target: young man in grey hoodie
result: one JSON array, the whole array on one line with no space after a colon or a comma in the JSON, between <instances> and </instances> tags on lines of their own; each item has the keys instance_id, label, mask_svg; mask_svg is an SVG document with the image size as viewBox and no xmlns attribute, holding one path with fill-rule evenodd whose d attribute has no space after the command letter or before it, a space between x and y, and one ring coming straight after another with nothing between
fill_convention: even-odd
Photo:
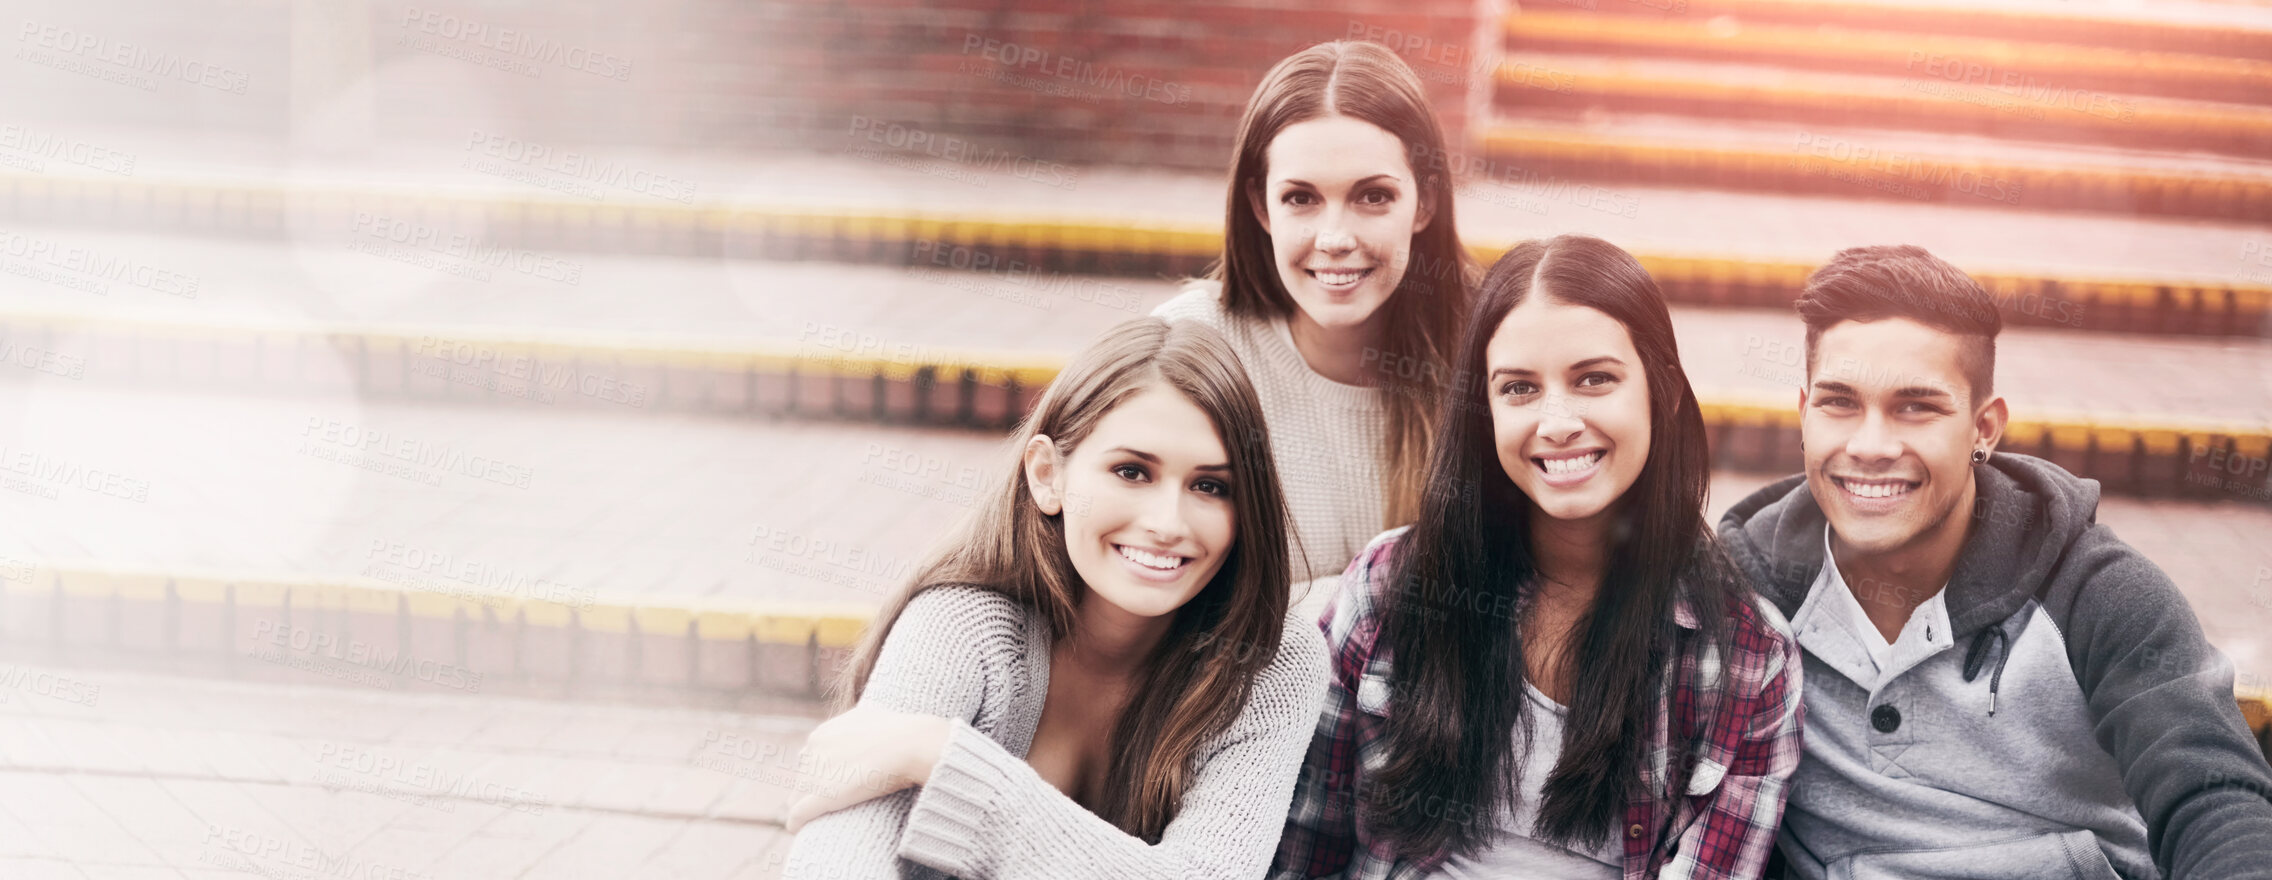
<instances>
[{"instance_id":1,"label":"young man in grey hoodie","mask_svg":"<svg viewBox=\"0 0 2272 880\"><path fill-rule=\"evenodd\" d=\"M1993 301L1971 277L1915 246L1846 249L1811 277L1796 307L1807 325L1808 380L1800 396L1805 471L1744 498L1720 522L1730 552L1790 621L1804 651L1806 734L1778 844L1790 875L1807 880L1903 878L2272 878L2272 774L2235 705L2231 662L2207 643L2194 612L2164 573L2095 520L2099 485L2035 457L1995 452L2009 415L1992 388L1995 337L2002 326Z\"/></svg>"}]
</instances>

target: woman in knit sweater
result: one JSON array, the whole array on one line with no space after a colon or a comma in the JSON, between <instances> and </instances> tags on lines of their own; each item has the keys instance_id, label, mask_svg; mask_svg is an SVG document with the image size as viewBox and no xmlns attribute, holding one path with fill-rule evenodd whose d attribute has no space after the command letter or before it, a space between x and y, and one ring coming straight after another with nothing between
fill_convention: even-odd
<instances>
[{"instance_id":1,"label":"woman in knit sweater","mask_svg":"<svg viewBox=\"0 0 2272 880\"><path fill-rule=\"evenodd\" d=\"M1395 53L1377 43L1341 41L1317 45L1282 60L1265 76L1243 114L1230 175L1223 256L1208 277L1153 311L1157 317L1208 322L1227 336L1256 387L1270 430L1296 537L1293 560L1297 602L1312 612L1332 587L1307 582L1336 577L1374 534L1415 519L1437 401L1449 384L1448 358L1477 272L1456 231L1449 152L1418 77Z\"/></svg>"},{"instance_id":2,"label":"woman in knit sweater","mask_svg":"<svg viewBox=\"0 0 2272 880\"><path fill-rule=\"evenodd\" d=\"M1114 328L1076 357L1052 383L1020 430L1003 486L881 616L856 656L848 682L858 705L814 730L799 765L818 785L792 808L787 825L798 833L784 875L788 879L898 877L1026 878L1260 877L1269 862L1322 701L1327 674L1322 638L1312 622L1288 614L1285 509L1259 405L1227 343L1205 326L1141 318Z\"/></svg>"}]
</instances>

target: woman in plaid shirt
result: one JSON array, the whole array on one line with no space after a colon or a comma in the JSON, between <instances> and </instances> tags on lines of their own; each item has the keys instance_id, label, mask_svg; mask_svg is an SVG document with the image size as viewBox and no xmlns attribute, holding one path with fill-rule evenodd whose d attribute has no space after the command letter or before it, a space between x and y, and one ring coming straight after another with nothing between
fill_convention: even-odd
<instances>
[{"instance_id":1,"label":"woman in plaid shirt","mask_svg":"<svg viewBox=\"0 0 2272 880\"><path fill-rule=\"evenodd\" d=\"M1800 668L1796 644L1778 611L1756 600L1701 516L1710 477L1705 428L1679 361L1669 314L1654 281L1628 253L1596 238L1568 236L1516 246L1493 266L1459 350L1420 519L1379 537L1351 564L1321 622L1334 655L1333 680L1272 870L1272 878L1758 878L1766 866L1800 749Z\"/></svg>"}]
</instances>

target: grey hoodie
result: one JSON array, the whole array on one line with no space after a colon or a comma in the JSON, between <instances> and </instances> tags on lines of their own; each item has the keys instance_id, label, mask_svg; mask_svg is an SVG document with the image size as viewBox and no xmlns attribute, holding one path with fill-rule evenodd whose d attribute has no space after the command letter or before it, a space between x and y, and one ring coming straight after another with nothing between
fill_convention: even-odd
<instances>
[{"instance_id":1,"label":"grey hoodie","mask_svg":"<svg viewBox=\"0 0 2272 880\"><path fill-rule=\"evenodd\" d=\"M1732 555L1789 620L1804 649L1806 736L1779 842L1794 877L1845 880L1946 877L2272 879L2272 773L2234 703L2232 664L2206 641L2194 612L2164 573L2095 520L2099 485L2037 458L2005 452L1973 468L1978 492L1972 527L1944 593L1948 624L1917 650L1892 656L1883 679L1863 674L1854 641L1835 631L1839 615L1813 589L1825 560L1825 518L1800 474L1765 487L1729 510L1719 527Z\"/></svg>"}]
</instances>

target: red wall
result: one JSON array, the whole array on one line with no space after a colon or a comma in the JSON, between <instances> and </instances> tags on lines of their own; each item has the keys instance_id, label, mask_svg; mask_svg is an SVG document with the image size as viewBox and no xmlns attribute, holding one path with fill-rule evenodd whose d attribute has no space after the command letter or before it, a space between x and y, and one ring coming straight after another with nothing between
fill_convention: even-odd
<instances>
[{"instance_id":1,"label":"red wall","mask_svg":"<svg viewBox=\"0 0 2272 880\"><path fill-rule=\"evenodd\" d=\"M1278 60L1308 45L1347 37L1370 38L1398 49L1422 76L1456 145L1468 127L1471 87L1486 90L1499 44L1476 40L1478 3L1441 1L1333 0L1322 3L1073 2L1069 0L955 1L923 4L853 2L776 5L759 54L768 60L770 88L756 97L772 145L841 148L856 116L971 139L986 147L1014 149L1058 161L1219 169L1228 163L1237 119L1262 74Z\"/></svg>"}]
</instances>

